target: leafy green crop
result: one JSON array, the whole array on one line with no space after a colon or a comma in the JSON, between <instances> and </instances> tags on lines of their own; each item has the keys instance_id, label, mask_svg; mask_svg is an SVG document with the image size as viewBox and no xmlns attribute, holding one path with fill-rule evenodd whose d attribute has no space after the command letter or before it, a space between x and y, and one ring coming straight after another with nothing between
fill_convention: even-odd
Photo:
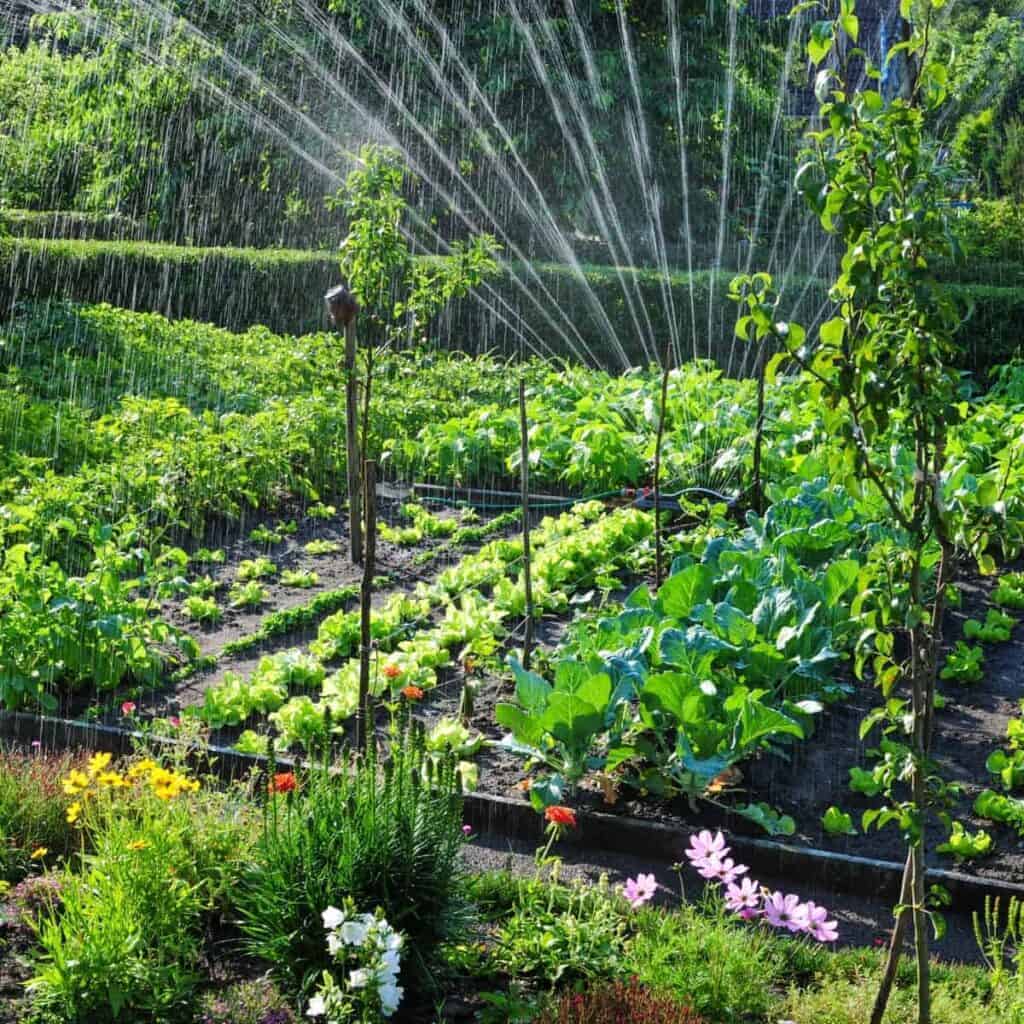
<instances>
[{"instance_id":1,"label":"leafy green crop","mask_svg":"<svg viewBox=\"0 0 1024 1024\"><path fill-rule=\"evenodd\" d=\"M1013 617L996 609L989 609L984 624L975 619L968 619L964 624L964 636L969 640L977 640L983 643L996 643L1008 641L1016 621Z\"/></svg>"},{"instance_id":2,"label":"leafy green crop","mask_svg":"<svg viewBox=\"0 0 1024 1024\"><path fill-rule=\"evenodd\" d=\"M962 823L958 821L953 821L951 827L950 834L944 842L936 846L936 852L952 854L958 862L975 859L992 853L992 838L986 831L980 830L973 834L966 831Z\"/></svg>"},{"instance_id":3,"label":"leafy green crop","mask_svg":"<svg viewBox=\"0 0 1024 1024\"><path fill-rule=\"evenodd\" d=\"M337 553L341 550L341 545L336 541L325 539L317 539L306 543L304 549L306 553L313 556L322 556Z\"/></svg>"},{"instance_id":4,"label":"leafy green crop","mask_svg":"<svg viewBox=\"0 0 1024 1024\"><path fill-rule=\"evenodd\" d=\"M307 589L317 586L319 580L318 573L311 571L307 571L284 569L280 578L281 585L288 587Z\"/></svg>"},{"instance_id":5,"label":"leafy green crop","mask_svg":"<svg viewBox=\"0 0 1024 1024\"><path fill-rule=\"evenodd\" d=\"M1018 610L1024 610L1024 573L1008 573L1001 578L997 587L992 594L992 600L997 605Z\"/></svg>"},{"instance_id":6,"label":"leafy green crop","mask_svg":"<svg viewBox=\"0 0 1024 1024\"><path fill-rule=\"evenodd\" d=\"M496 721L511 732L501 743L505 748L526 757L529 768L543 766L549 773L531 781L530 799L538 809L562 802L565 789L576 785L589 772L602 768L606 760L593 753L598 737L613 728L630 691L621 688L615 689L607 673L592 673L582 663L566 660L558 663L553 684L524 669L515 658L510 663L516 680L516 704L499 703L495 710Z\"/></svg>"},{"instance_id":7,"label":"leafy green crop","mask_svg":"<svg viewBox=\"0 0 1024 1024\"><path fill-rule=\"evenodd\" d=\"M978 683L983 677L984 650L979 646L971 646L962 641L957 641L954 649L947 655L945 664L940 673L940 678L944 680L950 680L968 683Z\"/></svg>"},{"instance_id":8,"label":"leafy green crop","mask_svg":"<svg viewBox=\"0 0 1024 1024\"><path fill-rule=\"evenodd\" d=\"M1024 800L1006 796L991 790L984 790L978 797L974 804L974 811L981 817L1007 825L1015 830L1020 837L1024 838Z\"/></svg>"},{"instance_id":9,"label":"leafy green crop","mask_svg":"<svg viewBox=\"0 0 1024 1024\"><path fill-rule=\"evenodd\" d=\"M189 618L204 624L214 624L220 622L223 617L223 613L214 599L193 595L186 598L184 604L184 612Z\"/></svg>"},{"instance_id":10,"label":"leafy green crop","mask_svg":"<svg viewBox=\"0 0 1024 1024\"><path fill-rule=\"evenodd\" d=\"M236 584L229 593L229 600L231 607L241 609L257 608L269 599L269 590L264 586L254 579L248 582Z\"/></svg>"},{"instance_id":11,"label":"leafy green crop","mask_svg":"<svg viewBox=\"0 0 1024 1024\"><path fill-rule=\"evenodd\" d=\"M822 826L829 835L856 835L857 831L853 824L852 816L835 806L830 806L822 816Z\"/></svg>"},{"instance_id":12,"label":"leafy green crop","mask_svg":"<svg viewBox=\"0 0 1024 1024\"><path fill-rule=\"evenodd\" d=\"M253 560L244 560L239 563L236 577L239 582L243 583L266 578L273 575L277 572L277 567L270 559L261 556Z\"/></svg>"}]
</instances>

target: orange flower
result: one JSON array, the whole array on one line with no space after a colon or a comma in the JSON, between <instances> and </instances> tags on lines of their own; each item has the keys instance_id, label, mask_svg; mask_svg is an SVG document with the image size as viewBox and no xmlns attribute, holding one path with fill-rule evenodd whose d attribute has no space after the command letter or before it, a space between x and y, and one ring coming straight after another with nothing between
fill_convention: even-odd
<instances>
[{"instance_id":1,"label":"orange flower","mask_svg":"<svg viewBox=\"0 0 1024 1024\"><path fill-rule=\"evenodd\" d=\"M268 785L268 792L282 794L291 792L297 790L297 781L293 772L281 772L274 775L273 779Z\"/></svg>"},{"instance_id":2,"label":"orange flower","mask_svg":"<svg viewBox=\"0 0 1024 1024\"><path fill-rule=\"evenodd\" d=\"M417 686L409 684L401 690L401 694L410 700L421 700L424 696L424 690Z\"/></svg>"},{"instance_id":3,"label":"orange flower","mask_svg":"<svg viewBox=\"0 0 1024 1024\"><path fill-rule=\"evenodd\" d=\"M559 805L546 807L544 814L547 821L555 825L575 828L577 824L576 816L573 810L567 807Z\"/></svg>"},{"instance_id":4,"label":"orange flower","mask_svg":"<svg viewBox=\"0 0 1024 1024\"><path fill-rule=\"evenodd\" d=\"M398 678L402 673L400 668L397 664L389 663L383 667L383 673L386 678L391 679Z\"/></svg>"}]
</instances>

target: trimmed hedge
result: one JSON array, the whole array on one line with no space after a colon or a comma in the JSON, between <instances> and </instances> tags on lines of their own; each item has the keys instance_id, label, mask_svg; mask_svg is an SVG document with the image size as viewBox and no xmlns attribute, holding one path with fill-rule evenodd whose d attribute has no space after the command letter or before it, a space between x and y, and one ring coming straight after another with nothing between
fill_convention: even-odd
<instances>
[{"instance_id":1,"label":"trimmed hedge","mask_svg":"<svg viewBox=\"0 0 1024 1024\"><path fill-rule=\"evenodd\" d=\"M54 296L80 302L105 302L121 307L210 322L237 332L259 323L276 332L298 334L325 327L322 294L340 278L336 257L327 252L182 247L157 243L0 237L0 318L19 300ZM606 266L583 267L582 279L564 265L538 264L509 266L504 274L446 312L432 332L450 345L472 351L488 348L513 353L525 344L544 354L582 357L610 368L646 362L662 346L674 319L683 356L714 357L737 368L745 352L732 338L737 308L726 298L731 272L671 273L666 283L655 270L622 270L634 308L630 310L617 270ZM982 371L1019 352L1024 335L1024 288L954 283L952 288L973 309L964 331L967 345L965 368ZM806 324L817 322L826 301L826 283L818 279L790 280L782 304L785 316Z\"/></svg>"},{"instance_id":2,"label":"trimmed hedge","mask_svg":"<svg viewBox=\"0 0 1024 1024\"><path fill-rule=\"evenodd\" d=\"M0 209L0 235L11 235L24 237L119 240L141 238L144 230L138 222L129 217L118 214L106 214L75 211L43 211L12 209Z\"/></svg>"}]
</instances>

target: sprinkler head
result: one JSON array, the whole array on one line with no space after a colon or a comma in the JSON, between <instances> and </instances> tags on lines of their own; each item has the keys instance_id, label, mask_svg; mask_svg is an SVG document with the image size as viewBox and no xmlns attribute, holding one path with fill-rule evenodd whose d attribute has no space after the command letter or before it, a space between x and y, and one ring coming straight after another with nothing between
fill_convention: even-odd
<instances>
[{"instance_id":1,"label":"sprinkler head","mask_svg":"<svg viewBox=\"0 0 1024 1024\"><path fill-rule=\"evenodd\" d=\"M327 292L324 297L330 320L333 326L345 327L353 320L359 308L357 301L344 285L338 285Z\"/></svg>"}]
</instances>

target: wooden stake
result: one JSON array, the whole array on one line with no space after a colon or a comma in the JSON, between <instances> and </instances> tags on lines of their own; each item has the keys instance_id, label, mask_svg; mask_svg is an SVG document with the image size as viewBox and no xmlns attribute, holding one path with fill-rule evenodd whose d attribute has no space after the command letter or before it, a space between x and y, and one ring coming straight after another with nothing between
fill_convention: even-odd
<instances>
[{"instance_id":1,"label":"wooden stake","mask_svg":"<svg viewBox=\"0 0 1024 1024\"><path fill-rule=\"evenodd\" d=\"M373 728L369 689L372 634L371 629L371 610L375 564L376 528L376 463L372 460L365 460L363 467L366 548L360 594L360 667L358 704L356 720L356 749L365 749Z\"/></svg>"},{"instance_id":2,"label":"wooden stake","mask_svg":"<svg viewBox=\"0 0 1024 1024\"><path fill-rule=\"evenodd\" d=\"M533 640L534 610L532 589L529 512L529 447L524 380L520 376L519 387L519 403L521 442L521 459L520 464L523 553L526 622L525 623L522 664L525 669L529 669Z\"/></svg>"},{"instance_id":3,"label":"wooden stake","mask_svg":"<svg viewBox=\"0 0 1024 1024\"><path fill-rule=\"evenodd\" d=\"M764 502L762 480L762 454L764 427L765 384L765 341L762 341L758 362L757 397L757 410L753 458L753 508L759 516L764 514Z\"/></svg>"},{"instance_id":4,"label":"wooden stake","mask_svg":"<svg viewBox=\"0 0 1024 1024\"><path fill-rule=\"evenodd\" d=\"M667 402L667 393L672 359L671 342L666 342L662 363L662 373L659 414L654 456L654 475L653 484L655 543L655 586L660 588L663 572L662 533L660 515L660 495L661 453Z\"/></svg>"},{"instance_id":5,"label":"wooden stake","mask_svg":"<svg viewBox=\"0 0 1024 1024\"><path fill-rule=\"evenodd\" d=\"M346 469L349 509L350 556L353 563L358 564L363 560L363 541L360 492L360 475L361 459L358 432L358 407L357 346L354 317L344 326L345 336L346 464Z\"/></svg>"}]
</instances>

